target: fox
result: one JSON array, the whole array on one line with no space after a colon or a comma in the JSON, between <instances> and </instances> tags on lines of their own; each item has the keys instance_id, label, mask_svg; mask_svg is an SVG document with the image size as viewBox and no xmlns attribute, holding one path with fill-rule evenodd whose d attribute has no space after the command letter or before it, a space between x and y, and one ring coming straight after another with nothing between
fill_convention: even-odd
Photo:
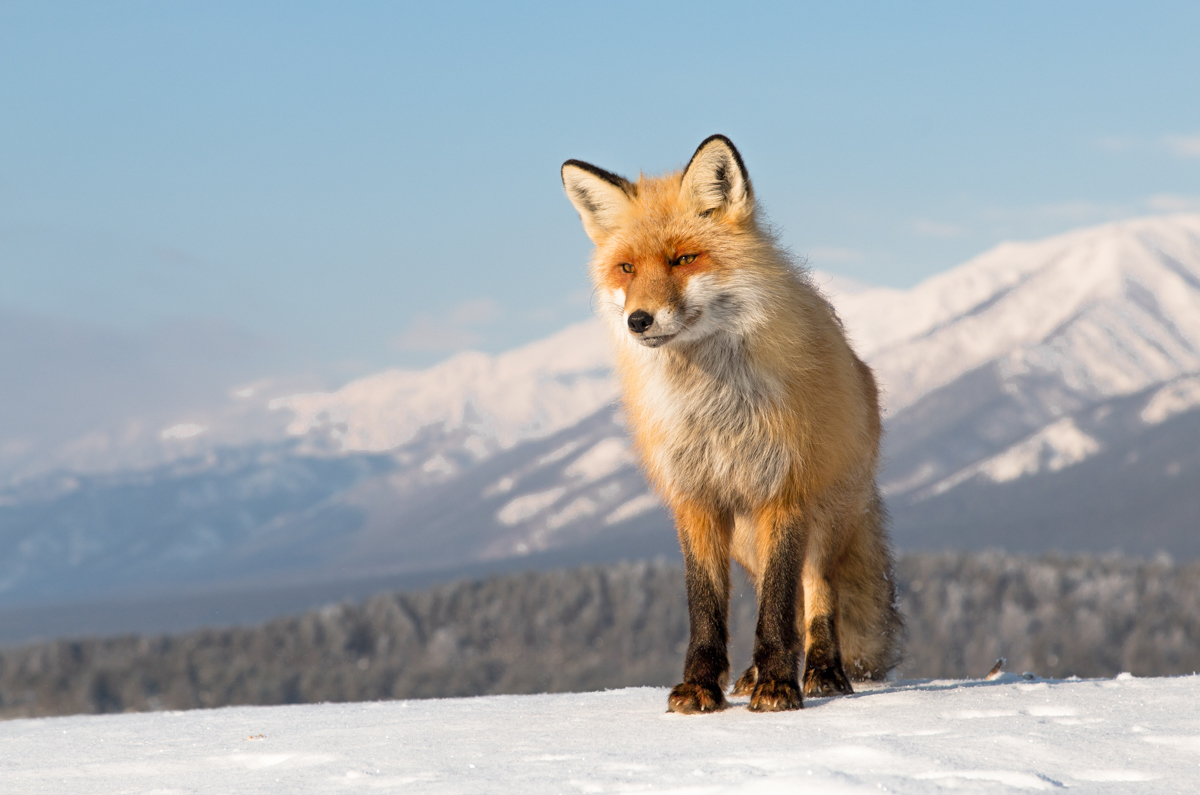
<instances>
[{"instance_id":1,"label":"fox","mask_svg":"<svg viewBox=\"0 0 1200 795\"><path fill-rule=\"evenodd\" d=\"M835 310L782 245L759 209L741 153L725 135L705 138L683 170L631 180L577 159L561 166L562 185L594 247L589 267L598 311L612 338L623 409L636 455L649 482L673 514L684 563L690 629L682 681L669 692L667 710L688 715L727 709L731 561L744 568L757 593L757 617L751 663L731 689L756 713L802 709L803 699L853 693L852 681L884 680L899 662L903 623L896 606L893 557L887 530L887 515L877 483L882 427L879 393L872 371L854 352Z\"/></svg>"}]
</instances>

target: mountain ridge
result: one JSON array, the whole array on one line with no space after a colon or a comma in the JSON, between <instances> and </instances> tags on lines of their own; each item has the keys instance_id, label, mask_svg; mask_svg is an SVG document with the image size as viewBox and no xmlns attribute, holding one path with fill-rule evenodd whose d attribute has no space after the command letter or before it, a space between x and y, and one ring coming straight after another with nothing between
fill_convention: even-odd
<instances>
[{"instance_id":1,"label":"mountain ridge","mask_svg":"<svg viewBox=\"0 0 1200 795\"><path fill-rule=\"evenodd\" d=\"M191 451L192 464L120 471L82 498L69 473L48 478L40 496L13 486L0 492L0 525L9 554L0 566L0 602L50 596L56 581L99 594L124 577L166 583L206 577L213 583L276 576L349 577L499 563L518 568L552 551L563 566L596 556L668 554L674 545L667 517L633 462L621 425L605 332L590 320L496 357L467 351L425 371L389 371L349 382L336 391L238 397L287 431L257 441L270 455L244 470L246 489L225 483L221 464L246 445L220 446L221 428L183 438L195 429L178 424L169 443ZM1006 243L908 290L860 286L817 272L811 278L825 287L851 338L878 374L886 402L883 485L899 546L970 548L997 546L1038 553L1056 539L1072 551L1099 551L1092 542L1150 555L1150 541L1175 554L1200 554L1185 518L1200 466L1187 447L1200 439L1200 214L1121 221L1029 243ZM1111 524L1125 505L1143 505L1154 532ZM1161 476L1170 479L1169 506L1147 505L1140 495ZM996 495L1019 495L1022 528L1003 522ZM106 525L94 517L127 516L131 493L147 508L133 525ZM341 486L330 490L287 473L324 470ZM1069 504L1087 505L1086 514L1096 531L1071 518ZM203 495L232 495L227 505Z\"/></svg>"}]
</instances>

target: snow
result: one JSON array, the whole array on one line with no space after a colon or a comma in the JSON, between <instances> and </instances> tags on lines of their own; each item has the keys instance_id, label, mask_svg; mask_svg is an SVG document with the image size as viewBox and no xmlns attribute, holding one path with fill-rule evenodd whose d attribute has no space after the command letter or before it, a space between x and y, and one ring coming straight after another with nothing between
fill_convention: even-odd
<instances>
[{"instance_id":1,"label":"snow","mask_svg":"<svg viewBox=\"0 0 1200 795\"><path fill-rule=\"evenodd\" d=\"M550 530L556 530L578 520L595 514L599 506L592 500L586 497L579 497L573 501L561 511L547 518L546 527Z\"/></svg>"},{"instance_id":2,"label":"snow","mask_svg":"<svg viewBox=\"0 0 1200 795\"><path fill-rule=\"evenodd\" d=\"M521 496L510 501L497 512L497 519L505 525L514 525L530 518L552 505L565 494L566 489L562 487L552 489Z\"/></svg>"},{"instance_id":3,"label":"snow","mask_svg":"<svg viewBox=\"0 0 1200 795\"><path fill-rule=\"evenodd\" d=\"M439 454L425 461L422 467L422 471L432 474L452 475L456 470L455 464L444 456Z\"/></svg>"},{"instance_id":4,"label":"snow","mask_svg":"<svg viewBox=\"0 0 1200 795\"><path fill-rule=\"evenodd\" d=\"M604 478L632 462L633 458L626 439L619 437L609 437L602 440L576 459L565 471L566 475L573 478L580 478L587 482L593 482Z\"/></svg>"},{"instance_id":5,"label":"snow","mask_svg":"<svg viewBox=\"0 0 1200 795\"><path fill-rule=\"evenodd\" d=\"M1057 471L1081 462L1100 451L1101 445L1093 438L1078 428L1073 418L1067 417L1050 424L1029 437L998 454L942 480L929 489L929 495L941 494L975 476L982 475L997 483L1007 482L1045 470Z\"/></svg>"},{"instance_id":6,"label":"snow","mask_svg":"<svg viewBox=\"0 0 1200 795\"><path fill-rule=\"evenodd\" d=\"M958 267L928 279L908 290L879 288L835 294L833 300L858 351L871 363L884 387L889 410L896 412L933 390L990 361L1004 360L1010 371L1042 370L1056 373L1077 390L1099 397L1129 394L1200 367L1200 221L1197 214L1127 220L1075 231L1031 243L1003 243Z\"/></svg>"},{"instance_id":7,"label":"snow","mask_svg":"<svg viewBox=\"0 0 1200 795\"><path fill-rule=\"evenodd\" d=\"M194 423L180 423L169 427L161 431L160 436L163 440L173 439L182 440L196 437L207 432L208 427Z\"/></svg>"},{"instance_id":8,"label":"snow","mask_svg":"<svg viewBox=\"0 0 1200 795\"><path fill-rule=\"evenodd\" d=\"M646 493L632 499L623 504L606 517L605 523L611 525L623 522L661 506L661 502L653 493Z\"/></svg>"},{"instance_id":9,"label":"snow","mask_svg":"<svg viewBox=\"0 0 1200 795\"><path fill-rule=\"evenodd\" d=\"M1193 792L1200 788L1200 721L1193 708L1200 694L1200 677L1047 681L1006 674L994 681L929 681L896 683L836 699L811 699L800 712L759 715L744 710L744 700L722 713L700 716L666 714L666 690L643 688L594 693L268 707L20 720L0 723L0 775L5 791L54 793L395 792L448 793L597 793L630 791L696 793L1015 792L1076 788L1084 792Z\"/></svg>"},{"instance_id":10,"label":"snow","mask_svg":"<svg viewBox=\"0 0 1200 795\"><path fill-rule=\"evenodd\" d=\"M509 476L505 476L489 486L483 491L482 496L485 498L500 494L506 493L512 490L516 482L514 478Z\"/></svg>"},{"instance_id":11,"label":"snow","mask_svg":"<svg viewBox=\"0 0 1200 795\"><path fill-rule=\"evenodd\" d=\"M353 381L335 392L301 394L273 400L268 406L273 410L287 409L295 414L288 430L296 436L316 428L329 427L346 451L388 451L411 440L423 426L442 424L446 429L473 428L505 449L525 440L544 437L579 422L616 398L616 387L610 376L611 360L607 337L596 321L573 325L547 338L497 356L467 351L424 371L391 370Z\"/></svg>"},{"instance_id":12,"label":"snow","mask_svg":"<svg viewBox=\"0 0 1200 795\"><path fill-rule=\"evenodd\" d=\"M1200 375L1174 381L1156 392L1147 402L1140 415L1144 423L1152 425L1160 423L1179 413L1186 411L1200 404Z\"/></svg>"},{"instance_id":13,"label":"snow","mask_svg":"<svg viewBox=\"0 0 1200 795\"><path fill-rule=\"evenodd\" d=\"M557 462L567 457L577 449L579 445L579 441L571 441L540 457L534 463L535 468L549 465Z\"/></svg>"}]
</instances>

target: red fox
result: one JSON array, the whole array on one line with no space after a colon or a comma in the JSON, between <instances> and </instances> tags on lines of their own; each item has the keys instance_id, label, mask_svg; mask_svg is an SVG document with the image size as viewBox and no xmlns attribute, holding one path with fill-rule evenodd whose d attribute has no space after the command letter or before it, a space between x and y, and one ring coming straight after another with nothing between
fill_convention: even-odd
<instances>
[{"instance_id":1,"label":"red fox","mask_svg":"<svg viewBox=\"0 0 1200 795\"><path fill-rule=\"evenodd\" d=\"M682 682L669 693L669 710L684 713L712 712L727 707L730 559L736 560L752 578L759 598L752 663L736 683L732 694L748 696L751 711L799 710L803 696L851 694L850 680L881 680L898 662L902 622L897 609L885 510L875 483L881 427L877 388L871 371L853 352L834 310L760 220L743 157L726 137L714 134L699 146L684 171L630 181L582 161L568 160L560 170L565 189L595 247L590 267L603 315L615 339L617 368L634 445L645 472L673 513L685 562L690 631ZM801 654L804 662L803 692L798 677Z\"/></svg>"}]
</instances>

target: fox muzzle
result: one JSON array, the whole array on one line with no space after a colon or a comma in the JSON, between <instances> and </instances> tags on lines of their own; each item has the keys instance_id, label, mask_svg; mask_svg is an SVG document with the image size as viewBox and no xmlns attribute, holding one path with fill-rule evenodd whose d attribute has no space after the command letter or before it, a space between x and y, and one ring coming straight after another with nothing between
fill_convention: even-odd
<instances>
[{"instance_id":1,"label":"fox muzzle","mask_svg":"<svg viewBox=\"0 0 1200 795\"><path fill-rule=\"evenodd\" d=\"M654 319L652 315L643 310L636 310L629 315L627 322L630 331L636 334L642 334L654 324Z\"/></svg>"}]
</instances>

